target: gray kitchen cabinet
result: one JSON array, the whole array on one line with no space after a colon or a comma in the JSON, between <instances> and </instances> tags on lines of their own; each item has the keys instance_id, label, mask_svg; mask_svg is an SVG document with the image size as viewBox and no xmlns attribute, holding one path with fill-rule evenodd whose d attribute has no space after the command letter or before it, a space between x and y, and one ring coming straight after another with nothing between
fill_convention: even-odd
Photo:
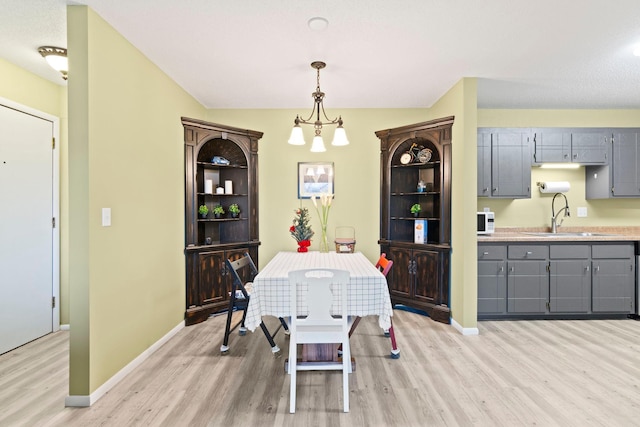
<instances>
[{"instance_id":1,"label":"gray kitchen cabinet","mask_svg":"<svg viewBox=\"0 0 640 427\"><path fill-rule=\"evenodd\" d=\"M614 196L628 196L636 197L640 196L640 132L634 130L630 130L625 132L616 132L614 142L612 148L614 160L613 169L613 183L612 192Z\"/></svg>"},{"instance_id":2,"label":"gray kitchen cabinet","mask_svg":"<svg viewBox=\"0 0 640 427\"><path fill-rule=\"evenodd\" d=\"M571 134L570 130L561 128L555 129L552 128L548 129L536 129L532 130L534 151L534 163L571 162Z\"/></svg>"},{"instance_id":3,"label":"gray kitchen cabinet","mask_svg":"<svg viewBox=\"0 0 640 427\"><path fill-rule=\"evenodd\" d=\"M592 252L593 288L592 309L594 313L631 313L635 312L634 298L635 294L635 273L634 248L632 244L593 245Z\"/></svg>"},{"instance_id":4,"label":"gray kitchen cabinet","mask_svg":"<svg viewBox=\"0 0 640 427\"><path fill-rule=\"evenodd\" d=\"M609 158L608 154L612 136L611 131L606 129L592 130L572 130L571 135L571 161L583 164L604 164L608 163Z\"/></svg>"},{"instance_id":5,"label":"gray kitchen cabinet","mask_svg":"<svg viewBox=\"0 0 640 427\"><path fill-rule=\"evenodd\" d=\"M522 245L507 245L507 312L517 314L544 314L547 310L547 304L549 297L549 276L547 268L548 262L548 246Z\"/></svg>"},{"instance_id":6,"label":"gray kitchen cabinet","mask_svg":"<svg viewBox=\"0 0 640 427\"><path fill-rule=\"evenodd\" d=\"M511 128L479 128L478 133L478 196L484 197L517 198L530 198L531 168L531 158L530 133L529 129ZM490 162L488 158L488 145L490 145ZM490 180L488 173L487 169L490 170Z\"/></svg>"},{"instance_id":7,"label":"gray kitchen cabinet","mask_svg":"<svg viewBox=\"0 0 640 427\"><path fill-rule=\"evenodd\" d=\"M533 158L535 164L561 162L586 164L607 164L609 160L609 146L612 136L610 130L600 129L543 128L532 130L534 153Z\"/></svg>"},{"instance_id":8,"label":"gray kitchen cabinet","mask_svg":"<svg viewBox=\"0 0 640 427\"><path fill-rule=\"evenodd\" d=\"M612 129L613 138L610 145L611 155L610 164L599 166L587 166L585 174L586 199L598 199L623 197L640 197L640 129Z\"/></svg>"},{"instance_id":9,"label":"gray kitchen cabinet","mask_svg":"<svg viewBox=\"0 0 640 427\"><path fill-rule=\"evenodd\" d=\"M477 310L479 315L486 314L506 314L506 245L478 245L478 301Z\"/></svg>"},{"instance_id":10,"label":"gray kitchen cabinet","mask_svg":"<svg viewBox=\"0 0 640 427\"><path fill-rule=\"evenodd\" d=\"M515 318L587 318L599 316L619 316L635 312L635 271L634 242L567 242L547 244L534 244L503 242L479 243L478 248L478 319Z\"/></svg>"},{"instance_id":11,"label":"gray kitchen cabinet","mask_svg":"<svg viewBox=\"0 0 640 427\"><path fill-rule=\"evenodd\" d=\"M491 193L491 133L482 132L478 132L477 139L477 195L480 197L489 197Z\"/></svg>"},{"instance_id":12,"label":"gray kitchen cabinet","mask_svg":"<svg viewBox=\"0 0 640 427\"><path fill-rule=\"evenodd\" d=\"M591 246L586 244L582 245L570 245L550 245L549 280L549 313L586 313L590 311L591 293L591 264L590 260Z\"/></svg>"}]
</instances>

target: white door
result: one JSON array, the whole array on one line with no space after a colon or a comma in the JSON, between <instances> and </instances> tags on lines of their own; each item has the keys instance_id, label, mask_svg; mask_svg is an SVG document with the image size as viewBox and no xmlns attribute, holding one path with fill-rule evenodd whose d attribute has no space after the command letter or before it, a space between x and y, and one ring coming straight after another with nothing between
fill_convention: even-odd
<instances>
[{"instance_id":1,"label":"white door","mask_svg":"<svg viewBox=\"0 0 640 427\"><path fill-rule=\"evenodd\" d=\"M54 259L53 252L54 236L52 222L54 207L53 151L52 147L53 125L50 121L0 104L0 354L8 351L51 332L53 328L53 317L52 299L54 294L53 285Z\"/></svg>"}]
</instances>

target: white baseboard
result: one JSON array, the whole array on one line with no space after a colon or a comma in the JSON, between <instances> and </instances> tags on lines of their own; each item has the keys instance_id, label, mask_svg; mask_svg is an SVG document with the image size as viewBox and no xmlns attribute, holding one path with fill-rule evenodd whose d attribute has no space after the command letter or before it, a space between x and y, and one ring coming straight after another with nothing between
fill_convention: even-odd
<instances>
[{"instance_id":1,"label":"white baseboard","mask_svg":"<svg viewBox=\"0 0 640 427\"><path fill-rule=\"evenodd\" d=\"M452 318L451 319L451 325L458 331L463 335L466 335L470 336L475 335L479 335L479 331L477 327L475 328L465 328L463 327L457 322Z\"/></svg>"},{"instance_id":2,"label":"white baseboard","mask_svg":"<svg viewBox=\"0 0 640 427\"><path fill-rule=\"evenodd\" d=\"M175 327L124 367L92 393L88 396L84 395L70 395L65 398L65 407L89 407L110 390L119 382L136 368L182 329L185 327L185 322L183 321Z\"/></svg>"},{"instance_id":3,"label":"white baseboard","mask_svg":"<svg viewBox=\"0 0 640 427\"><path fill-rule=\"evenodd\" d=\"M60 330L70 330L70 325L68 324L61 324L60 326Z\"/></svg>"}]
</instances>

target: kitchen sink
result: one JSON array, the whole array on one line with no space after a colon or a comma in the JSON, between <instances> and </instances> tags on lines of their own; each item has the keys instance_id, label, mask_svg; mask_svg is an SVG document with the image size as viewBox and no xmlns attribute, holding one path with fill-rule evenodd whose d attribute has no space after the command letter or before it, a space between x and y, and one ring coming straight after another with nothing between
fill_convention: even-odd
<instances>
[{"instance_id":1,"label":"kitchen sink","mask_svg":"<svg viewBox=\"0 0 640 427\"><path fill-rule=\"evenodd\" d=\"M555 233L549 232L523 232L523 234L531 235L541 237L588 237L595 236L593 237L602 236L616 236L616 234L602 233L580 232L559 232Z\"/></svg>"}]
</instances>

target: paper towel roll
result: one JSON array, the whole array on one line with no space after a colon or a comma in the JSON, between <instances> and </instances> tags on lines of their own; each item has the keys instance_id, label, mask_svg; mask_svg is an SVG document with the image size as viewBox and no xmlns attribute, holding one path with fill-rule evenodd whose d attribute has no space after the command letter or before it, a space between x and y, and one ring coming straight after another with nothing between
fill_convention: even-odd
<instances>
[{"instance_id":1,"label":"paper towel roll","mask_svg":"<svg viewBox=\"0 0 640 427\"><path fill-rule=\"evenodd\" d=\"M566 181L560 181L556 182L544 182L538 183L539 187L541 193L562 193L566 192L570 190L570 183Z\"/></svg>"},{"instance_id":2,"label":"paper towel roll","mask_svg":"<svg viewBox=\"0 0 640 427\"><path fill-rule=\"evenodd\" d=\"M205 181L204 192L208 194L212 194L213 192L213 181L208 179L206 180Z\"/></svg>"},{"instance_id":3,"label":"paper towel roll","mask_svg":"<svg viewBox=\"0 0 640 427\"><path fill-rule=\"evenodd\" d=\"M225 194L233 194L232 181L230 180L226 180L225 183Z\"/></svg>"}]
</instances>

